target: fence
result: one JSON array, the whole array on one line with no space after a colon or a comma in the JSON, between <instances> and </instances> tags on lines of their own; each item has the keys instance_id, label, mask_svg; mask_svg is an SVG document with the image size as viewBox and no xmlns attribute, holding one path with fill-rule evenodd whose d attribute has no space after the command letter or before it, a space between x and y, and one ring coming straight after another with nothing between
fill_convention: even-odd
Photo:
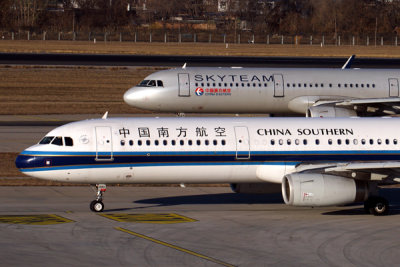
<instances>
[{"instance_id":1,"label":"fence","mask_svg":"<svg viewBox=\"0 0 400 267\"><path fill-rule=\"evenodd\" d=\"M232 43L241 44L245 43L256 44L281 44L304 45L335 45L339 46L344 45L357 46L355 45L374 46L398 46L398 39L397 35L388 35L370 36L366 35L362 36L354 35L339 35L335 38L322 35L310 36L299 35L293 36L288 35L266 34L254 34L245 31L237 33L211 32L202 31L194 32L179 32L142 30L134 32L43 32L39 33L26 31L12 32L0 32L2 40L63 40L82 41L105 42L162 42L166 43L173 42L180 43L180 42L219 43Z\"/></svg>"}]
</instances>

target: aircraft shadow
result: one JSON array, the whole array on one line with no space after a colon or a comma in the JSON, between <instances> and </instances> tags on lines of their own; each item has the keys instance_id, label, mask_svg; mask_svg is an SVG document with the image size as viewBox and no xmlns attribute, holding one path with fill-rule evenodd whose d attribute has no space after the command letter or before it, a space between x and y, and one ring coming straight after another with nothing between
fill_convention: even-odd
<instances>
[{"instance_id":1,"label":"aircraft shadow","mask_svg":"<svg viewBox=\"0 0 400 267\"><path fill-rule=\"evenodd\" d=\"M226 193L220 194L212 194L200 195L180 196L168 197L145 199L136 201L133 203L146 204L152 204L162 206L172 206L186 204L272 204L283 203L282 197L280 193L268 194L248 194Z\"/></svg>"}]
</instances>

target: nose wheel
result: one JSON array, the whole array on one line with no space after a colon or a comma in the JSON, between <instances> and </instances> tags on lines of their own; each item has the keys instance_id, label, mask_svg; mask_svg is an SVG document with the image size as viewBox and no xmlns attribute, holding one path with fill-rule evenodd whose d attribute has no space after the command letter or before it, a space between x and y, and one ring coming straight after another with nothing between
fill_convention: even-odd
<instances>
[{"instance_id":1,"label":"nose wheel","mask_svg":"<svg viewBox=\"0 0 400 267\"><path fill-rule=\"evenodd\" d=\"M90 210L94 212L102 212L104 209L104 205L102 201L103 199L103 194L106 190L106 185L104 184L98 184L94 187L96 187L97 194L96 199L91 202L90 205Z\"/></svg>"}]
</instances>

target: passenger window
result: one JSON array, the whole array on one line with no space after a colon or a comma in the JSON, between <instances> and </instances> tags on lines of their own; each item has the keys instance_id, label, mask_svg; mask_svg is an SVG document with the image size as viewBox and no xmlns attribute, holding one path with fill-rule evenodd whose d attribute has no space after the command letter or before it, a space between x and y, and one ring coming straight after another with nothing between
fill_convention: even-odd
<instances>
[{"instance_id":1,"label":"passenger window","mask_svg":"<svg viewBox=\"0 0 400 267\"><path fill-rule=\"evenodd\" d=\"M382 144L382 140L380 139L377 140L378 145L381 145Z\"/></svg>"},{"instance_id":2,"label":"passenger window","mask_svg":"<svg viewBox=\"0 0 400 267\"><path fill-rule=\"evenodd\" d=\"M307 145L307 139L303 139L303 144L306 145Z\"/></svg>"},{"instance_id":3,"label":"passenger window","mask_svg":"<svg viewBox=\"0 0 400 267\"><path fill-rule=\"evenodd\" d=\"M66 147L67 146L73 146L73 139L70 137L65 137L64 139Z\"/></svg>"},{"instance_id":4,"label":"passenger window","mask_svg":"<svg viewBox=\"0 0 400 267\"><path fill-rule=\"evenodd\" d=\"M361 142L362 145L365 145L366 144L366 140L364 139L362 139Z\"/></svg>"},{"instance_id":5,"label":"passenger window","mask_svg":"<svg viewBox=\"0 0 400 267\"><path fill-rule=\"evenodd\" d=\"M372 87L375 88L375 84L372 84Z\"/></svg>"},{"instance_id":6,"label":"passenger window","mask_svg":"<svg viewBox=\"0 0 400 267\"><path fill-rule=\"evenodd\" d=\"M157 86L159 87L163 87L163 82L161 80L157 80ZM197 87L197 82L196 85Z\"/></svg>"},{"instance_id":7,"label":"passenger window","mask_svg":"<svg viewBox=\"0 0 400 267\"><path fill-rule=\"evenodd\" d=\"M226 145L226 141L224 140L223 139L221 143L223 144L221 145Z\"/></svg>"},{"instance_id":8,"label":"passenger window","mask_svg":"<svg viewBox=\"0 0 400 267\"><path fill-rule=\"evenodd\" d=\"M183 146L184 144L184 140L180 140L180 145Z\"/></svg>"},{"instance_id":9,"label":"passenger window","mask_svg":"<svg viewBox=\"0 0 400 267\"><path fill-rule=\"evenodd\" d=\"M397 145L398 141L397 143L397 139L394 139L393 142L394 145Z\"/></svg>"},{"instance_id":10,"label":"passenger window","mask_svg":"<svg viewBox=\"0 0 400 267\"><path fill-rule=\"evenodd\" d=\"M346 145L349 145L350 144L350 140L348 139L345 140Z\"/></svg>"},{"instance_id":11,"label":"passenger window","mask_svg":"<svg viewBox=\"0 0 400 267\"><path fill-rule=\"evenodd\" d=\"M157 146L159 145L159 140L155 140L154 144Z\"/></svg>"},{"instance_id":12,"label":"passenger window","mask_svg":"<svg viewBox=\"0 0 400 267\"><path fill-rule=\"evenodd\" d=\"M51 142L54 138L54 136L46 136L38 143L41 144L50 144Z\"/></svg>"},{"instance_id":13,"label":"passenger window","mask_svg":"<svg viewBox=\"0 0 400 267\"><path fill-rule=\"evenodd\" d=\"M390 140L388 139L385 140L386 145L389 145L390 144Z\"/></svg>"},{"instance_id":14,"label":"passenger window","mask_svg":"<svg viewBox=\"0 0 400 267\"><path fill-rule=\"evenodd\" d=\"M341 86L340 82L338 85L339 89Z\"/></svg>"},{"instance_id":15,"label":"passenger window","mask_svg":"<svg viewBox=\"0 0 400 267\"><path fill-rule=\"evenodd\" d=\"M301 144L300 143L299 139L295 139L295 144L297 145Z\"/></svg>"},{"instance_id":16,"label":"passenger window","mask_svg":"<svg viewBox=\"0 0 400 267\"><path fill-rule=\"evenodd\" d=\"M342 141L341 139L338 139L337 142L338 145L341 145Z\"/></svg>"},{"instance_id":17,"label":"passenger window","mask_svg":"<svg viewBox=\"0 0 400 267\"><path fill-rule=\"evenodd\" d=\"M264 87L267 87L267 83L264 83Z\"/></svg>"},{"instance_id":18,"label":"passenger window","mask_svg":"<svg viewBox=\"0 0 400 267\"><path fill-rule=\"evenodd\" d=\"M275 140L274 139L270 139L272 140L270 141L271 145L275 145Z\"/></svg>"},{"instance_id":19,"label":"passenger window","mask_svg":"<svg viewBox=\"0 0 400 267\"><path fill-rule=\"evenodd\" d=\"M369 142L372 146L374 143L373 139L370 139Z\"/></svg>"},{"instance_id":20,"label":"passenger window","mask_svg":"<svg viewBox=\"0 0 400 267\"><path fill-rule=\"evenodd\" d=\"M205 145L208 146L209 144L209 140L205 140Z\"/></svg>"},{"instance_id":21,"label":"passenger window","mask_svg":"<svg viewBox=\"0 0 400 267\"><path fill-rule=\"evenodd\" d=\"M125 140L121 140L120 142L121 146L124 146L125 144Z\"/></svg>"},{"instance_id":22,"label":"passenger window","mask_svg":"<svg viewBox=\"0 0 400 267\"><path fill-rule=\"evenodd\" d=\"M214 147L215 146L219 145L218 144L218 141L217 140L213 140Z\"/></svg>"},{"instance_id":23,"label":"passenger window","mask_svg":"<svg viewBox=\"0 0 400 267\"><path fill-rule=\"evenodd\" d=\"M356 139L354 139L353 142L354 145L358 145L358 140Z\"/></svg>"},{"instance_id":24,"label":"passenger window","mask_svg":"<svg viewBox=\"0 0 400 267\"><path fill-rule=\"evenodd\" d=\"M315 142L316 145L319 145L320 144L320 140L318 139L316 139Z\"/></svg>"},{"instance_id":25,"label":"passenger window","mask_svg":"<svg viewBox=\"0 0 400 267\"><path fill-rule=\"evenodd\" d=\"M132 146L133 146L134 142L133 144L133 140L129 140L129 145Z\"/></svg>"},{"instance_id":26,"label":"passenger window","mask_svg":"<svg viewBox=\"0 0 400 267\"><path fill-rule=\"evenodd\" d=\"M163 140L163 145L166 146L168 145L168 141L167 140Z\"/></svg>"},{"instance_id":27,"label":"passenger window","mask_svg":"<svg viewBox=\"0 0 400 267\"><path fill-rule=\"evenodd\" d=\"M279 145L283 145L283 139L279 139Z\"/></svg>"},{"instance_id":28,"label":"passenger window","mask_svg":"<svg viewBox=\"0 0 400 267\"><path fill-rule=\"evenodd\" d=\"M138 140L138 146L142 146L142 140Z\"/></svg>"},{"instance_id":29,"label":"passenger window","mask_svg":"<svg viewBox=\"0 0 400 267\"><path fill-rule=\"evenodd\" d=\"M330 82L329 87L332 87L332 84Z\"/></svg>"},{"instance_id":30,"label":"passenger window","mask_svg":"<svg viewBox=\"0 0 400 267\"><path fill-rule=\"evenodd\" d=\"M151 145L151 141L150 140L146 140L146 145L149 146Z\"/></svg>"},{"instance_id":31,"label":"passenger window","mask_svg":"<svg viewBox=\"0 0 400 267\"><path fill-rule=\"evenodd\" d=\"M289 139L287 139L287 145L291 145L291 140Z\"/></svg>"},{"instance_id":32,"label":"passenger window","mask_svg":"<svg viewBox=\"0 0 400 267\"><path fill-rule=\"evenodd\" d=\"M192 146L193 143L192 140L188 140L188 145Z\"/></svg>"},{"instance_id":33,"label":"passenger window","mask_svg":"<svg viewBox=\"0 0 400 267\"><path fill-rule=\"evenodd\" d=\"M201 140L197 140L196 142L199 147L201 144Z\"/></svg>"},{"instance_id":34,"label":"passenger window","mask_svg":"<svg viewBox=\"0 0 400 267\"><path fill-rule=\"evenodd\" d=\"M331 145L332 145L332 139L328 139L328 144Z\"/></svg>"},{"instance_id":35,"label":"passenger window","mask_svg":"<svg viewBox=\"0 0 400 267\"><path fill-rule=\"evenodd\" d=\"M63 146L63 142L62 137L55 137L51 143L52 145Z\"/></svg>"},{"instance_id":36,"label":"passenger window","mask_svg":"<svg viewBox=\"0 0 400 267\"><path fill-rule=\"evenodd\" d=\"M176 145L176 141L175 140L171 140L171 145L174 146Z\"/></svg>"},{"instance_id":37,"label":"passenger window","mask_svg":"<svg viewBox=\"0 0 400 267\"><path fill-rule=\"evenodd\" d=\"M287 83L287 87L290 87L290 85L291 84Z\"/></svg>"}]
</instances>

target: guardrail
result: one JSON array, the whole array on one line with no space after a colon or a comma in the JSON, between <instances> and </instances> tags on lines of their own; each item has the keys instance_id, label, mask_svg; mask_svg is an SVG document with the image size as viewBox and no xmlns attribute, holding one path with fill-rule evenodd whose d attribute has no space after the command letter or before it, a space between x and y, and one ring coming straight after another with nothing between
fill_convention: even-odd
<instances>
[{"instance_id":1,"label":"guardrail","mask_svg":"<svg viewBox=\"0 0 400 267\"><path fill-rule=\"evenodd\" d=\"M241 44L245 43L252 44L277 44L308 45L335 45L339 46L344 45L357 46L355 45L370 46L398 46L398 39L397 35L392 35L372 36L366 35L362 36L352 35L339 35L336 37L328 37L324 35L318 35L310 36L298 35L254 34L245 31L238 33L198 32L169 32L156 30L158 31L117 32L43 32L39 33L26 31L12 32L0 32L1 40L60 40L81 41L104 42L161 42L168 43L173 42L178 43L185 42L214 43L232 43Z\"/></svg>"}]
</instances>

